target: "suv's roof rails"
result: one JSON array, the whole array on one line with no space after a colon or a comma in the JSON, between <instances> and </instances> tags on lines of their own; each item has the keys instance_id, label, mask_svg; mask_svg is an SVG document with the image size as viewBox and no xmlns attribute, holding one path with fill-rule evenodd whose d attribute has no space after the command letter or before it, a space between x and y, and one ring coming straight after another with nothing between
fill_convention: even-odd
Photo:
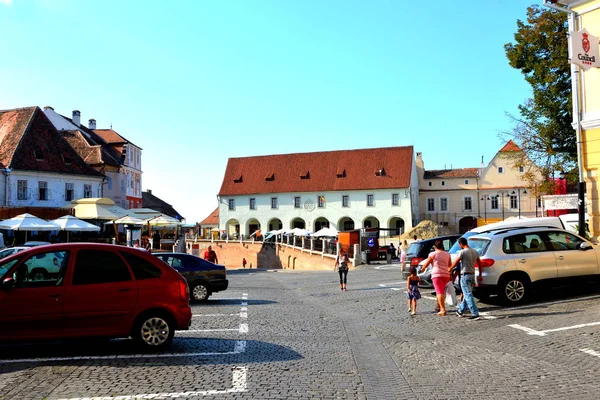
<instances>
[{"instance_id":1,"label":"suv's roof rails","mask_svg":"<svg viewBox=\"0 0 600 400\"><path fill-rule=\"evenodd\" d=\"M513 227L490 231L491 232L495 232L492 234L496 235L505 233L516 230L529 229L537 228L541 228L560 229L555 226L551 225L545 226L535 225L537 226L527 226Z\"/></svg>"}]
</instances>

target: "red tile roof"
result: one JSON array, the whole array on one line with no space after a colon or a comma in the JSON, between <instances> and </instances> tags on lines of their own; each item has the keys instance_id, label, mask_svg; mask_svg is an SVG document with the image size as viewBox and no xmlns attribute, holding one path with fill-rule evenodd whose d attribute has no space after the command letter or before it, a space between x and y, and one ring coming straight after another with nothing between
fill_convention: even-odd
<instances>
[{"instance_id":1,"label":"red tile roof","mask_svg":"<svg viewBox=\"0 0 600 400\"><path fill-rule=\"evenodd\" d=\"M212 212L209 216L199 223L200 226L213 225L218 225L219 223L219 207Z\"/></svg>"},{"instance_id":2,"label":"red tile roof","mask_svg":"<svg viewBox=\"0 0 600 400\"><path fill-rule=\"evenodd\" d=\"M3 166L18 170L39 171L82 175L103 176L87 164L83 160L55 128L42 111L37 107L27 107L18 109L0 111L0 162Z\"/></svg>"},{"instance_id":3,"label":"red tile roof","mask_svg":"<svg viewBox=\"0 0 600 400\"><path fill-rule=\"evenodd\" d=\"M503 152L516 152L521 151L521 149L518 145L513 142L513 140L509 140L499 151L500 153Z\"/></svg>"},{"instance_id":4,"label":"red tile roof","mask_svg":"<svg viewBox=\"0 0 600 400\"><path fill-rule=\"evenodd\" d=\"M241 195L248 194L305 192L405 188L409 187L413 162L413 146L397 147L289 154L234 158L229 158L219 195Z\"/></svg>"},{"instance_id":5,"label":"red tile roof","mask_svg":"<svg viewBox=\"0 0 600 400\"><path fill-rule=\"evenodd\" d=\"M424 172L424 179L428 179L443 178L447 179L456 178L461 178L478 177L478 168L464 168L462 169L458 169L436 170L428 170Z\"/></svg>"},{"instance_id":6,"label":"red tile roof","mask_svg":"<svg viewBox=\"0 0 600 400\"><path fill-rule=\"evenodd\" d=\"M93 131L104 139L107 143L114 144L125 144L129 143L135 145L112 129L97 129ZM135 146L138 147L140 146Z\"/></svg>"}]
</instances>

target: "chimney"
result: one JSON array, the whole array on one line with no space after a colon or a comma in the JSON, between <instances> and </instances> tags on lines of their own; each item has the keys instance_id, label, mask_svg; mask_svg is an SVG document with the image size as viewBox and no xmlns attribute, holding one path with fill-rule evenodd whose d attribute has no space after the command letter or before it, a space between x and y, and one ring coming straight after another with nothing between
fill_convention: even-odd
<instances>
[{"instance_id":1,"label":"chimney","mask_svg":"<svg viewBox=\"0 0 600 400\"><path fill-rule=\"evenodd\" d=\"M416 155L416 164L417 168L424 169L424 164L422 156L422 152L417 152Z\"/></svg>"},{"instance_id":2,"label":"chimney","mask_svg":"<svg viewBox=\"0 0 600 400\"><path fill-rule=\"evenodd\" d=\"M88 125L90 130L95 130L96 128L96 120L94 119L89 119L89 123Z\"/></svg>"},{"instance_id":3,"label":"chimney","mask_svg":"<svg viewBox=\"0 0 600 400\"><path fill-rule=\"evenodd\" d=\"M44 112L45 111L49 109L53 111L54 111L53 107L49 106L45 106L44 108Z\"/></svg>"},{"instance_id":4,"label":"chimney","mask_svg":"<svg viewBox=\"0 0 600 400\"><path fill-rule=\"evenodd\" d=\"M152 194L152 190L151 189L147 189L148 194L152 195L150 194Z\"/></svg>"},{"instance_id":5,"label":"chimney","mask_svg":"<svg viewBox=\"0 0 600 400\"><path fill-rule=\"evenodd\" d=\"M74 124L79 127L80 125L80 111L78 110L74 110L72 113L72 120L73 124Z\"/></svg>"}]
</instances>

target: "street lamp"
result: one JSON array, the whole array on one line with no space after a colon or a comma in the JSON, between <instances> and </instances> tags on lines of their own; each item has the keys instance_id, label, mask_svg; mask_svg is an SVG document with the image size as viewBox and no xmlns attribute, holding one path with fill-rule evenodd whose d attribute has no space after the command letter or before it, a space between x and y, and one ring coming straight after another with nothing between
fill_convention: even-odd
<instances>
[{"instance_id":1,"label":"street lamp","mask_svg":"<svg viewBox=\"0 0 600 400\"><path fill-rule=\"evenodd\" d=\"M486 225L487 223L487 200L491 200L492 199L488 196L483 195L480 200L484 201L484 219Z\"/></svg>"},{"instance_id":2,"label":"street lamp","mask_svg":"<svg viewBox=\"0 0 600 400\"><path fill-rule=\"evenodd\" d=\"M514 190L512 191L512 195L518 194L518 216L520 220L521 214L521 199L520 201L521 192L520 188L517 188L517 192L516 194ZM527 190L525 189L524 188L523 194L527 194Z\"/></svg>"},{"instance_id":3,"label":"street lamp","mask_svg":"<svg viewBox=\"0 0 600 400\"><path fill-rule=\"evenodd\" d=\"M510 197L510 192L507 190L498 190L497 195L497 197L500 197L501 199L502 216L502 220L504 220L504 195L505 193L506 197Z\"/></svg>"}]
</instances>

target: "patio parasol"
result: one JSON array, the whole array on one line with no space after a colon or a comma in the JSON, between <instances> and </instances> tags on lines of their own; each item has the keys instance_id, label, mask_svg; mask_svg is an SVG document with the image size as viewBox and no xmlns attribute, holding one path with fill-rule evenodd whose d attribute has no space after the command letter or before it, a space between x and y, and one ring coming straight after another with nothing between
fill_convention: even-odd
<instances>
[{"instance_id":1,"label":"patio parasol","mask_svg":"<svg viewBox=\"0 0 600 400\"><path fill-rule=\"evenodd\" d=\"M93 231L97 232L100 231L100 227L89 223L71 215L66 215L49 222L54 223L61 227L59 229L67 232L67 243L69 240L69 232L73 231L76 232L81 231L85 231L89 232Z\"/></svg>"},{"instance_id":2,"label":"patio parasol","mask_svg":"<svg viewBox=\"0 0 600 400\"><path fill-rule=\"evenodd\" d=\"M60 226L52 222L47 221L30 214L26 213L25 214L21 214L14 217L0 222L0 229L3 229L19 231L25 231L25 241L27 241L27 231L51 231L60 230Z\"/></svg>"}]
</instances>

